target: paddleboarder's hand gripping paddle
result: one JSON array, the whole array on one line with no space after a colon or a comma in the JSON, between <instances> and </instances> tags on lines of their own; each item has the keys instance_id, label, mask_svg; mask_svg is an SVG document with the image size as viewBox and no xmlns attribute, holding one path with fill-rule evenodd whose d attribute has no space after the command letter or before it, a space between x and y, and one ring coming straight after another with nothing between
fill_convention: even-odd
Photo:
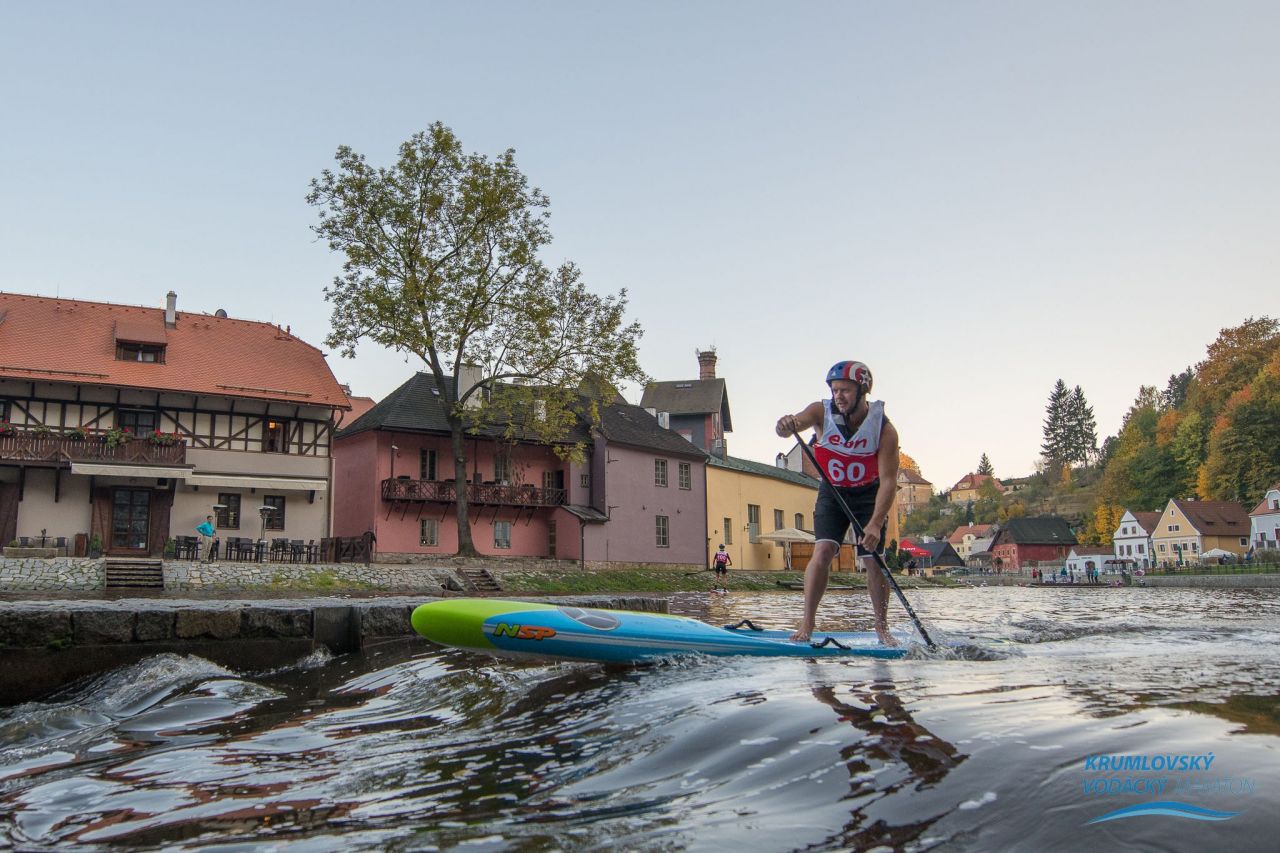
<instances>
[{"instance_id":1,"label":"paddleboarder's hand gripping paddle","mask_svg":"<svg viewBox=\"0 0 1280 853\"><path fill-rule=\"evenodd\" d=\"M794 417L789 424L792 434L813 466L818 470L821 477L830 488L837 502L850 522L857 540L861 542L865 536L865 531L842 496L832 483L826 471L822 469L808 444L804 442L795 426ZM898 599L910 617L928 647L932 649L936 647L906 598L901 588L878 550L872 550L871 554Z\"/></svg>"}]
</instances>

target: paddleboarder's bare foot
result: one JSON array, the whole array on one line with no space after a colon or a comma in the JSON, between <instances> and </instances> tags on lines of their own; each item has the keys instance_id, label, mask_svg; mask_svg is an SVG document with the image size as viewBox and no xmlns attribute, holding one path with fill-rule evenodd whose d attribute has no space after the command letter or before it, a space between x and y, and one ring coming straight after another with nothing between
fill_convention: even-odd
<instances>
[{"instance_id":1,"label":"paddleboarder's bare foot","mask_svg":"<svg viewBox=\"0 0 1280 853\"><path fill-rule=\"evenodd\" d=\"M790 640L794 642L810 642L813 626L803 624L790 636Z\"/></svg>"},{"instance_id":2,"label":"paddleboarder's bare foot","mask_svg":"<svg viewBox=\"0 0 1280 853\"><path fill-rule=\"evenodd\" d=\"M887 626L883 625L877 625L875 629L878 638L881 644L887 646L897 646L898 642L890 633Z\"/></svg>"}]
</instances>

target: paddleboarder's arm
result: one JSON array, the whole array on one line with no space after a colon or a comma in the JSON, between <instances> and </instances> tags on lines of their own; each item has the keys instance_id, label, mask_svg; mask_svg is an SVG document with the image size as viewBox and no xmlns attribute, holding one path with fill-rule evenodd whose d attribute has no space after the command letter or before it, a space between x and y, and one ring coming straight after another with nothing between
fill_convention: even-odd
<instances>
[{"instance_id":1,"label":"paddleboarder's arm","mask_svg":"<svg viewBox=\"0 0 1280 853\"><path fill-rule=\"evenodd\" d=\"M880 542L880 532L891 510L897 489L897 476L899 464L899 445L898 435L894 426L886 420L882 432L877 456L879 475L879 481L873 513L866 526L861 543L866 551L875 551Z\"/></svg>"},{"instance_id":2,"label":"paddleboarder's arm","mask_svg":"<svg viewBox=\"0 0 1280 853\"><path fill-rule=\"evenodd\" d=\"M801 412L791 415L784 415L779 419L775 428L776 434L781 437L789 437L794 432L799 432L805 429L816 427L822 424L824 413L823 404L819 401L815 401L804 408Z\"/></svg>"}]
</instances>

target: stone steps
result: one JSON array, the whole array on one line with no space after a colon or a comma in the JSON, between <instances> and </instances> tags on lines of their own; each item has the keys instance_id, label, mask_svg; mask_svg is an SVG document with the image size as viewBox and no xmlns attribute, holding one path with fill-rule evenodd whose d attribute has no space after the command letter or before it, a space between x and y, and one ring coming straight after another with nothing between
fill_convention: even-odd
<instances>
[{"instance_id":1,"label":"stone steps","mask_svg":"<svg viewBox=\"0 0 1280 853\"><path fill-rule=\"evenodd\" d=\"M477 593L484 593L501 592L502 590L496 579L486 568L461 568L460 572L465 584L469 587L469 591Z\"/></svg>"},{"instance_id":2,"label":"stone steps","mask_svg":"<svg viewBox=\"0 0 1280 853\"><path fill-rule=\"evenodd\" d=\"M103 563L105 578L105 587L110 588L164 588L163 572L163 562L159 560L137 559L120 559L106 558Z\"/></svg>"}]
</instances>

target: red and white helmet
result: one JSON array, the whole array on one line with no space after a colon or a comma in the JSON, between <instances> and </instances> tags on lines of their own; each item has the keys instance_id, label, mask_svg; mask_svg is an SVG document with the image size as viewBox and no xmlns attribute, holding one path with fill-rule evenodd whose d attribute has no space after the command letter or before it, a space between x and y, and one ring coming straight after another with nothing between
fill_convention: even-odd
<instances>
[{"instance_id":1,"label":"red and white helmet","mask_svg":"<svg viewBox=\"0 0 1280 853\"><path fill-rule=\"evenodd\" d=\"M861 386L863 394L869 394L873 384L873 379L870 369L862 362L850 360L838 362L829 369L826 376L826 381L829 386L834 380L841 379L851 381Z\"/></svg>"}]
</instances>

